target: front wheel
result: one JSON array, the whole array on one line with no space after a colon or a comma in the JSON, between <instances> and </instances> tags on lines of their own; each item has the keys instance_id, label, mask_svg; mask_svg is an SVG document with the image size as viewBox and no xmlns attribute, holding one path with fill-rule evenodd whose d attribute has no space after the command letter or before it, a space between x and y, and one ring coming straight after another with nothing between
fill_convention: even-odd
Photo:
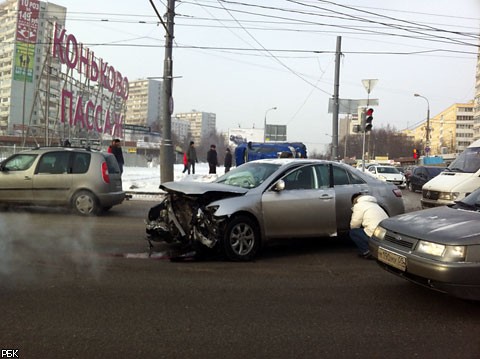
<instances>
[{"instance_id":1,"label":"front wheel","mask_svg":"<svg viewBox=\"0 0 480 359\"><path fill-rule=\"evenodd\" d=\"M72 207L78 214L86 216L96 215L99 211L99 207L98 202L94 194L88 191L80 191L74 195L72 202Z\"/></svg>"},{"instance_id":2,"label":"front wheel","mask_svg":"<svg viewBox=\"0 0 480 359\"><path fill-rule=\"evenodd\" d=\"M233 219L227 226L223 239L223 248L225 255L229 260L236 261L249 261L254 259L260 248L260 235L258 225L251 219L245 216L240 216Z\"/></svg>"}]
</instances>

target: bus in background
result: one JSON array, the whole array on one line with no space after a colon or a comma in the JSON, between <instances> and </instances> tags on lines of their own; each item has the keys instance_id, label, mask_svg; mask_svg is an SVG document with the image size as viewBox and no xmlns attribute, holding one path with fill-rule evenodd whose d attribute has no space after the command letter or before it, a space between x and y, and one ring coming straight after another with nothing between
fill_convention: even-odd
<instances>
[{"instance_id":1,"label":"bus in background","mask_svg":"<svg viewBox=\"0 0 480 359\"><path fill-rule=\"evenodd\" d=\"M235 155L236 167L246 162L260 159L285 157L296 158L307 158L307 151L306 147L303 143L299 142L249 142L245 143L240 143L235 149Z\"/></svg>"}]
</instances>

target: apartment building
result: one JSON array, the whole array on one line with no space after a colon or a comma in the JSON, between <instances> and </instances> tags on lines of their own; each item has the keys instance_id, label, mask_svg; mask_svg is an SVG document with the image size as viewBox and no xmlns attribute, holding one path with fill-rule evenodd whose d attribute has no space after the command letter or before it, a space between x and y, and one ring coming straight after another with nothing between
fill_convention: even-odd
<instances>
[{"instance_id":1,"label":"apartment building","mask_svg":"<svg viewBox=\"0 0 480 359\"><path fill-rule=\"evenodd\" d=\"M162 112L162 103L161 99L162 89L162 82L157 80L149 79L140 79L129 83L129 96L126 102L126 108L125 122L126 124L158 128Z\"/></svg>"},{"instance_id":2,"label":"apartment building","mask_svg":"<svg viewBox=\"0 0 480 359\"><path fill-rule=\"evenodd\" d=\"M427 122L429 127L430 141L430 155L439 155L449 153L460 153L474 141L474 115L475 103L472 101L468 103L457 103L452 105L440 113L407 132L410 136L414 137L415 142L420 142L426 148Z\"/></svg>"},{"instance_id":3,"label":"apartment building","mask_svg":"<svg viewBox=\"0 0 480 359\"><path fill-rule=\"evenodd\" d=\"M15 0L8 0L0 3L0 135L6 135L22 133L28 128L44 131L58 119L58 112L61 87L59 79L60 63L50 60L49 52L52 41L53 26L55 22L64 27L66 16L66 8L52 3L33 0L26 2Z\"/></svg>"},{"instance_id":4,"label":"apartment building","mask_svg":"<svg viewBox=\"0 0 480 359\"><path fill-rule=\"evenodd\" d=\"M480 47L477 58L475 91L474 108L474 140L476 140L480 139Z\"/></svg>"},{"instance_id":5,"label":"apartment building","mask_svg":"<svg viewBox=\"0 0 480 359\"><path fill-rule=\"evenodd\" d=\"M184 113L178 113L174 115L174 120L184 120L188 121L189 125L189 131L192 136L193 142L200 143L202 138L207 136L209 134L216 131L216 114L214 113L200 112L192 109L192 112Z\"/></svg>"}]
</instances>

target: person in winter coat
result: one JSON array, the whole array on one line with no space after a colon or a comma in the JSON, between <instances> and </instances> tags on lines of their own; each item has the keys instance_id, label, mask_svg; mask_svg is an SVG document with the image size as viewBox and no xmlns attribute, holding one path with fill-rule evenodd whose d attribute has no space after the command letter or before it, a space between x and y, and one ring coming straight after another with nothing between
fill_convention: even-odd
<instances>
[{"instance_id":1,"label":"person in winter coat","mask_svg":"<svg viewBox=\"0 0 480 359\"><path fill-rule=\"evenodd\" d=\"M184 152L183 159L184 168L182 172L183 173L185 173L188 169L188 161L187 154L188 153Z\"/></svg>"},{"instance_id":2,"label":"person in winter coat","mask_svg":"<svg viewBox=\"0 0 480 359\"><path fill-rule=\"evenodd\" d=\"M186 155L187 153L188 170L187 168L188 174L190 174L190 170L192 170L192 174L195 174L195 163L198 163L197 155L196 153L196 149L194 145L194 141L191 141L188 149Z\"/></svg>"},{"instance_id":3,"label":"person in winter coat","mask_svg":"<svg viewBox=\"0 0 480 359\"><path fill-rule=\"evenodd\" d=\"M369 250L368 242L378 224L384 219L388 217L387 213L379 206L375 197L365 194L357 193L352 196L352 213L349 236L358 248L360 257L367 259L371 259L373 258Z\"/></svg>"},{"instance_id":4,"label":"person in winter coat","mask_svg":"<svg viewBox=\"0 0 480 359\"><path fill-rule=\"evenodd\" d=\"M108 152L113 154L115 157L119 166L121 175L123 172L124 160L123 153L122 149L120 145L120 139L114 139L108 149Z\"/></svg>"},{"instance_id":5,"label":"person in winter coat","mask_svg":"<svg viewBox=\"0 0 480 359\"><path fill-rule=\"evenodd\" d=\"M213 143L210 147L210 149L207 153L207 161L209 165L209 174L216 174L216 168L218 165L218 158L216 150L216 147Z\"/></svg>"},{"instance_id":6,"label":"person in winter coat","mask_svg":"<svg viewBox=\"0 0 480 359\"><path fill-rule=\"evenodd\" d=\"M227 148L224 160L225 173L229 172L231 167L232 167L232 156L231 152L229 148Z\"/></svg>"}]
</instances>

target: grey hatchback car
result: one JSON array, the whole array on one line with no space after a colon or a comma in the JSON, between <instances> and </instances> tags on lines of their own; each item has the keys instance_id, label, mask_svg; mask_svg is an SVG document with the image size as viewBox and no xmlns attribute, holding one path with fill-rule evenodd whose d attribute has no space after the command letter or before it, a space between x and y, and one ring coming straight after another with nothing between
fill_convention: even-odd
<instances>
[{"instance_id":1,"label":"grey hatchback car","mask_svg":"<svg viewBox=\"0 0 480 359\"><path fill-rule=\"evenodd\" d=\"M178 244L187 249L201 250L217 248L230 260L245 261L253 259L263 244L273 238L293 238L335 236L341 232L348 231L351 217L351 196L356 193L368 193L376 197L379 203L390 216L404 213L404 205L401 191L395 185L378 180L348 165L330 161L299 159L266 159L246 163L232 170L211 183L184 181L163 183L160 188L167 192L164 201L149 210L147 222L147 238L150 242L157 241Z\"/></svg>"},{"instance_id":2,"label":"grey hatchback car","mask_svg":"<svg viewBox=\"0 0 480 359\"><path fill-rule=\"evenodd\" d=\"M125 193L122 189L121 173L115 158L112 154L82 148L68 147L39 147L12 155L0 164L0 205L30 205L65 206L73 209L80 215L94 215L121 203L125 198Z\"/></svg>"}]
</instances>

